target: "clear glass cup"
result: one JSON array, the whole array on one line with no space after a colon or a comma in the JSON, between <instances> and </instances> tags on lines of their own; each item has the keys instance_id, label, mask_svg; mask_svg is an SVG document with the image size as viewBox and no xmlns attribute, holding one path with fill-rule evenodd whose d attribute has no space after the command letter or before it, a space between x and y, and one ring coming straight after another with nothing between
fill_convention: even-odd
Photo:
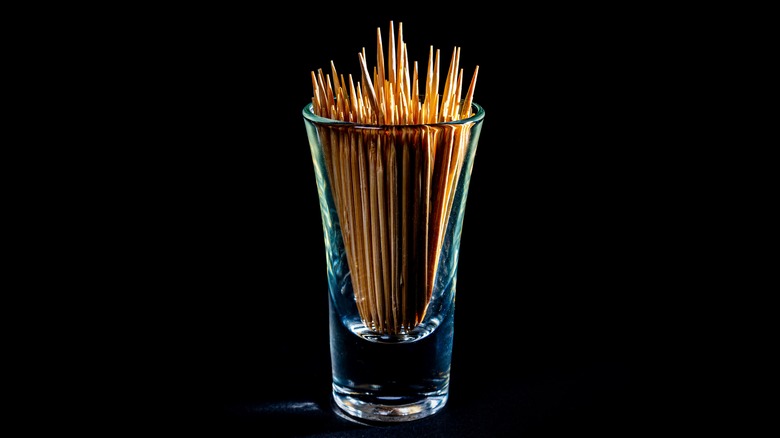
<instances>
[{"instance_id":1,"label":"clear glass cup","mask_svg":"<svg viewBox=\"0 0 780 438\"><path fill-rule=\"evenodd\" d=\"M337 413L357 421L395 422L420 419L441 411L448 399L453 340L457 266L466 201L475 155L485 113L480 105L472 102L471 117L451 122L419 125L363 125L324 118L314 114L312 104L304 106L303 116L310 145L322 219L329 291L332 391Z\"/></svg>"}]
</instances>

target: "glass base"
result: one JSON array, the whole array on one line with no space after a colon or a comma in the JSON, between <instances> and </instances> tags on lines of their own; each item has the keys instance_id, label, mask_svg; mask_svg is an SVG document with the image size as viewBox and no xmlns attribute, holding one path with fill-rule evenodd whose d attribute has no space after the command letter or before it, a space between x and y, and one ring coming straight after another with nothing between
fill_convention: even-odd
<instances>
[{"instance_id":1,"label":"glass base","mask_svg":"<svg viewBox=\"0 0 780 438\"><path fill-rule=\"evenodd\" d=\"M383 397L349 393L345 391L340 391L337 385L334 385L333 398L335 404L334 408L339 415L353 421L361 422L404 422L422 419L438 412L446 405L449 393L419 397Z\"/></svg>"}]
</instances>

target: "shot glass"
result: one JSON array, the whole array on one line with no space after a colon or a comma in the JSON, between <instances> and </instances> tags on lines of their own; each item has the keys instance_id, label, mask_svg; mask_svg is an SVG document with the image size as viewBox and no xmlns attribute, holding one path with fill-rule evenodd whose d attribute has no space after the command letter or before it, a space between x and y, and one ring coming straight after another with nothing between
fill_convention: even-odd
<instances>
[{"instance_id":1,"label":"shot glass","mask_svg":"<svg viewBox=\"0 0 780 438\"><path fill-rule=\"evenodd\" d=\"M323 118L314 113L312 104L306 105L302 111L311 152L322 220L329 300L329 332L334 410L341 415L360 422L400 422L421 419L442 410L448 400L453 342L457 267L467 194L485 111L479 104L471 103L471 117L449 122L415 125L366 125Z\"/></svg>"}]
</instances>

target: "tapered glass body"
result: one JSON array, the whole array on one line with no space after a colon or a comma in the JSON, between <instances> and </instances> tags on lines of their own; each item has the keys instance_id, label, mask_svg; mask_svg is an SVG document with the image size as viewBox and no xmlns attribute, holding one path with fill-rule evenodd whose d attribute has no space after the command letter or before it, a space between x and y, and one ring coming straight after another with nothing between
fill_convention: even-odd
<instances>
[{"instance_id":1,"label":"tapered glass body","mask_svg":"<svg viewBox=\"0 0 780 438\"><path fill-rule=\"evenodd\" d=\"M454 329L455 301L458 260L468 190L485 111L477 104L472 104L472 116L458 121L421 125L363 125L323 118L314 114L309 104L302 111L310 147L322 221L329 300L333 398L339 412L353 419L371 421L408 421L431 415L444 407L448 398Z\"/></svg>"}]
</instances>

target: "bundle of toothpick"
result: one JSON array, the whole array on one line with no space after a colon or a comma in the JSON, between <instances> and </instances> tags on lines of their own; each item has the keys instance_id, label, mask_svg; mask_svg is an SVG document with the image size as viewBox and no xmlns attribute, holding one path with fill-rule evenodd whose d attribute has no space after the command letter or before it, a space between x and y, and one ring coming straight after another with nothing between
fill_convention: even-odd
<instances>
[{"instance_id":1,"label":"bundle of toothpick","mask_svg":"<svg viewBox=\"0 0 780 438\"><path fill-rule=\"evenodd\" d=\"M454 48L443 86L443 93L439 94L440 51L430 48L423 91L419 87L418 63L410 64L400 22L397 38L391 21L386 61L380 28L377 28L377 63L371 72L368 68L365 47L358 55L361 74L359 82L338 74L333 63L329 75L320 70L311 73L314 113L322 117L355 124L320 125L318 129L343 239L358 311L366 326L379 333L392 334L406 333L422 322L436 286L438 264L469 137L469 124L448 124L471 116L473 95L479 66L475 68L466 93L463 98L464 71L459 67L460 47Z\"/></svg>"}]
</instances>

